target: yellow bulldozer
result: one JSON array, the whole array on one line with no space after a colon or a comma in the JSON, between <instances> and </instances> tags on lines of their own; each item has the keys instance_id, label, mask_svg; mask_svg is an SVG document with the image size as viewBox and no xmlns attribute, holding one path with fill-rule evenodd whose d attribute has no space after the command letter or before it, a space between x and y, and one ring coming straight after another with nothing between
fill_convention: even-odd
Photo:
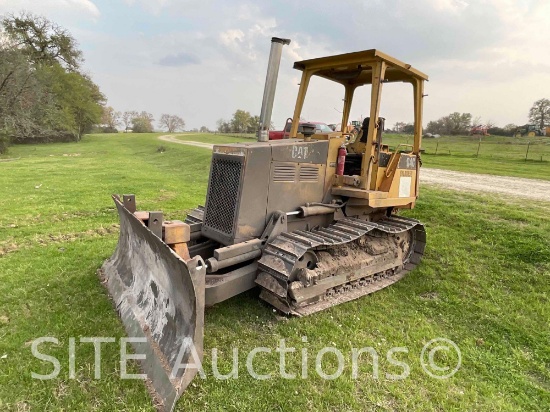
<instances>
[{"instance_id":1,"label":"yellow bulldozer","mask_svg":"<svg viewBox=\"0 0 550 412\"><path fill-rule=\"evenodd\" d=\"M419 221L398 215L399 210L413 208L418 197L422 127L423 89L427 76L409 65L374 49L295 62L293 67L302 73L289 138L267 142L281 50L290 41L273 37L257 142L214 145L205 204L189 212L184 221L164 221L161 211L137 211L135 195L113 196L120 219L120 237L115 253L102 265L101 274L129 335L134 338L134 350L144 358L141 365L147 375L152 393L165 410L170 410L197 372L197 360L202 359L205 307L211 306L254 288L259 288L259 298L286 315L305 316L380 290L398 281L417 266L424 252L426 240L425 228ZM363 86L371 87L369 116L362 122L360 131L353 141L345 129L328 134L314 133L314 126L303 125L301 134L298 127L310 80L313 75L341 85L343 93L342 125L347 125L355 91ZM410 83L414 110L414 141L412 145L401 144L391 149L383 140L384 120L379 114L383 86L401 82Z\"/></svg>"}]
</instances>

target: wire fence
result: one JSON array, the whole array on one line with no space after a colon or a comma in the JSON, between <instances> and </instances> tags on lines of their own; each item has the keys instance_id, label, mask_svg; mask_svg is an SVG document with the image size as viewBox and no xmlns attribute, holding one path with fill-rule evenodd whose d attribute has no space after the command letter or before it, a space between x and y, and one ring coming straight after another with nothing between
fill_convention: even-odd
<instances>
[{"instance_id":1,"label":"wire fence","mask_svg":"<svg viewBox=\"0 0 550 412\"><path fill-rule=\"evenodd\" d=\"M467 158L487 158L507 160L519 160L539 162L550 162L550 137L525 137L521 138L494 136L444 136L439 138L431 138L423 137L422 142L422 152L429 155L462 157ZM393 150L400 144L412 145L414 139L412 135L384 134L383 143L388 144ZM254 140L257 136L253 133L224 133L216 132L215 135Z\"/></svg>"},{"instance_id":2,"label":"wire fence","mask_svg":"<svg viewBox=\"0 0 550 412\"><path fill-rule=\"evenodd\" d=\"M509 137L487 136L481 137L476 136L452 137L430 138L423 138L421 146L423 153L431 155L464 157L475 158L488 158L508 160L522 160L527 161L550 162L550 137L514 138ZM387 135L383 137L384 143L388 144L394 149L399 143L412 144L413 140L413 135Z\"/></svg>"}]
</instances>

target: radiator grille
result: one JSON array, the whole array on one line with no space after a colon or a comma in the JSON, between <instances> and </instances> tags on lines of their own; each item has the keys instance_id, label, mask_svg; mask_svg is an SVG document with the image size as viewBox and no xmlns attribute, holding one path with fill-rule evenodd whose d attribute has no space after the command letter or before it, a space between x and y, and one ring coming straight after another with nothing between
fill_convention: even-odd
<instances>
[{"instance_id":1,"label":"radiator grille","mask_svg":"<svg viewBox=\"0 0 550 412\"><path fill-rule=\"evenodd\" d=\"M294 182L296 173L296 164L274 164L273 175L273 181L278 182Z\"/></svg>"},{"instance_id":2,"label":"radiator grille","mask_svg":"<svg viewBox=\"0 0 550 412\"><path fill-rule=\"evenodd\" d=\"M234 224L236 219L237 210L239 201L239 191L244 162L242 157L230 156L218 157L214 156L212 160L211 172L204 219L205 226L228 235L233 235Z\"/></svg>"},{"instance_id":3,"label":"radiator grille","mask_svg":"<svg viewBox=\"0 0 550 412\"><path fill-rule=\"evenodd\" d=\"M318 170L319 170L317 166L301 166L300 171L300 181L313 182L319 181L318 180Z\"/></svg>"}]
</instances>

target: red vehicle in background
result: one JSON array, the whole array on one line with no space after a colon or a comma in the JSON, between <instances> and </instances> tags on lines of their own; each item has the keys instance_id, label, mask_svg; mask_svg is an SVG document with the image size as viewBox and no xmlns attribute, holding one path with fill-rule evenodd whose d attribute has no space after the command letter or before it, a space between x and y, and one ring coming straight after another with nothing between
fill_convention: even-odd
<instances>
[{"instance_id":1,"label":"red vehicle in background","mask_svg":"<svg viewBox=\"0 0 550 412\"><path fill-rule=\"evenodd\" d=\"M298 133L302 133L303 131L302 125L307 123L310 124L315 124L315 133L333 133L333 131L326 123L320 122L300 122L298 128ZM286 122L285 130L277 131L269 131L269 140L277 140L289 137L292 124L290 122Z\"/></svg>"},{"instance_id":2,"label":"red vehicle in background","mask_svg":"<svg viewBox=\"0 0 550 412\"><path fill-rule=\"evenodd\" d=\"M476 135L489 136L488 130L488 126L482 125L475 125L471 128L470 133L470 135Z\"/></svg>"}]
</instances>

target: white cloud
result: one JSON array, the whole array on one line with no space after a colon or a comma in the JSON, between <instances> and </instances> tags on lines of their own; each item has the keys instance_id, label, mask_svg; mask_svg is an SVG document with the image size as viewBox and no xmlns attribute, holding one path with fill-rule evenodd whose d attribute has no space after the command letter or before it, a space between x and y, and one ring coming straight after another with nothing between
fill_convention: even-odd
<instances>
[{"instance_id":1,"label":"white cloud","mask_svg":"<svg viewBox=\"0 0 550 412\"><path fill-rule=\"evenodd\" d=\"M93 18L97 18L100 16L100 12L97 6L90 0L42 0L38 1L34 0L0 0L0 13L13 12L17 12L21 10L29 11L36 14L53 15L51 14L61 13L65 14L70 13L85 13L85 16Z\"/></svg>"},{"instance_id":2,"label":"white cloud","mask_svg":"<svg viewBox=\"0 0 550 412\"><path fill-rule=\"evenodd\" d=\"M283 50L286 55L286 56L290 58L290 60L299 61L304 60L301 53L300 52L301 48L300 43L296 40L291 40L291 43L284 48Z\"/></svg>"},{"instance_id":3,"label":"white cloud","mask_svg":"<svg viewBox=\"0 0 550 412\"><path fill-rule=\"evenodd\" d=\"M430 2L436 10L443 11L449 11L454 13L458 13L462 12L465 8L469 6L469 2L462 0L429 0L429 4Z\"/></svg>"},{"instance_id":4,"label":"white cloud","mask_svg":"<svg viewBox=\"0 0 550 412\"><path fill-rule=\"evenodd\" d=\"M172 14L179 14L183 15L190 14L197 11L206 9L216 1L208 0L203 0L199 1L193 0L123 0L126 5L144 10L148 13L154 16L159 16L164 13ZM208 14L204 14L212 19L214 8L219 9L221 5L217 5L212 7Z\"/></svg>"},{"instance_id":5,"label":"white cloud","mask_svg":"<svg viewBox=\"0 0 550 412\"><path fill-rule=\"evenodd\" d=\"M236 14L239 20L249 20L254 19L254 17L260 14L259 6L245 3L237 6L238 10Z\"/></svg>"},{"instance_id":6,"label":"white cloud","mask_svg":"<svg viewBox=\"0 0 550 412\"><path fill-rule=\"evenodd\" d=\"M220 39L223 44L230 47L238 46L238 44L236 43L242 44L244 39L244 33L239 29L230 29L221 33L220 34Z\"/></svg>"},{"instance_id":7,"label":"white cloud","mask_svg":"<svg viewBox=\"0 0 550 412\"><path fill-rule=\"evenodd\" d=\"M174 112L183 116L190 127L213 126L219 117L228 118L238 107L258 114L260 107L271 36L290 38L292 44L284 47L272 120L279 126L292 114L300 73L292 69L293 61L377 47L431 75L426 88L425 121L432 120L454 111L467 112L500 123L526 123L526 112L533 101L543 96L550 97L550 56L546 51L550 38L550 30L545 30L550 12L550 1L531 0L350 0L344 8L342 1L318 0L255 2L244 0L226 2L219 0L125 0L102 17L92 1L47 0L42 2L28 0L14 1L0 0L0 12L19 7L51 14L48 8L71 10L70 18L57 22L68 27L81 42L89 70L117 110L142 109L155 113ZM313 120L338 121L342 95L339 87L318 81L310 96L311 104L306 103L307 115ZM392 85L385 89L382 106L389 123L412 120L410 89ZM368 104L368 91L366 87L354 101L353 116L365 115ZM77 23L95 16L101 25L101 30Z\"/></svg>"}]
</instances>

